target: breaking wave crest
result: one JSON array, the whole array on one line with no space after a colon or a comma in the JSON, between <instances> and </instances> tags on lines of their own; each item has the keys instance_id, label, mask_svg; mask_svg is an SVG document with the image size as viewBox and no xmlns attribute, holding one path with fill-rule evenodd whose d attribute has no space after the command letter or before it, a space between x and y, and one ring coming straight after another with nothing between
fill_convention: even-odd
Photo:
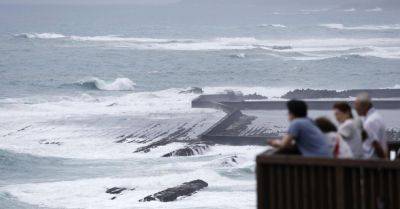
<instances>
[{"instance_id":1,"label":"breaking wave crest","mask_svg":"<svg viewBox=\"0 0 400 209\"><path fill-rule=\"evenodd\" d=\"M91 79L80 81L74 84L88 89L100 90L107 91L133 91L136 84L129 79L127 78L118 78L111 82L109 82L102 80L98 78L91 78Z\"/></svg>"},{"instance_id":2,"label":"breaking wave crest","mask_svg":"<svg viewBox=\"0 0 400 209\"><path fill-rule=\"evenodd\" d=\"M331 24L322 24L319 26L325 27L330 29L345 30L373 30L377 31L382 30L400 30L400 24L382 25L370 25L352 26L344 26L343 24L337 23L333 23Z\"/></svg>"},{"instance_id":3,"label":"breaking wave crest","mask_svg":"<svg viewBox=\"0 0 400 209\"><path fill-rule=\"evenodd\" d=\"M281 57L287 59L308 60L323 59L348 55L370 56L382 58L395 59L400 59L399 46L400 48L400 38L394 38L329 38L288 39L260 39L253 37L219 37L207 39L174 39L152 38L145 38L127 37L111 35L107 36L70 36L59 34L51 33L36 34L18 34L14 36L31 39L60 39L78 42L85 42L94 47L100 46L123 48L127 48L137 50L163 50L186 51L206 51L229 50L266 50L273 56ZM344 30L389 30L400 29L400 25L387 25L375 26L371 25L352 27L347 27L341 24L326 24L321 26L333 29ZM271 26L274 27L283 27L281 26Z\"/></svg>"},{"instance_id":4,"label":"breaking wave crest","mask_svg":"<svg viewBox=\"0 0 400 209\"><path fill-rule=\"evenodd\" d=\"M374 8L364 10L367 12L381 12L384 10L382 8L378 7Z\"/></svg>"},{"instance_id":5,"label":"breaking wave crest","mask_svg":"<svg viewBox=\"0 0 400 209\"><path fill-rule=\"evenodd\" d=\"M18 34L16 34L13 36L19 38L36 39L54 39L65 38L66 36L62 34L54 33L22 33Z\"/></svg>"}]
</instances>

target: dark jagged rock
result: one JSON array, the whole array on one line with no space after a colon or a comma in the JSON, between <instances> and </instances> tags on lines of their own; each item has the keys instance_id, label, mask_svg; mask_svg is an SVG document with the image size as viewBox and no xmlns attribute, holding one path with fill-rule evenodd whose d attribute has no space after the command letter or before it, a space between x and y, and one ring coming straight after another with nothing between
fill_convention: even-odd
<instances>
[{"instance_id":1,"label":"dark jagged rock","mask_svg":"<svg viewBox=\"0 0 400 209\"><path fill-rule=\"evenodd\" d=\"M128 189L132 191L133 190L135 190L135 188L131 188L131 189L123 187L113 187L108 189L107 188L106 193L115 195L119 195L124 191L128 190ZM117 197L118 196L114 196L109 199L113 200L117 198Z\"/></svg>"},{"instance_id":2,"label":"dark jagged rock","mask_svg":"<svg viewBox=\"0 0 400 209\"><path fill-rule=\"evenodd\" d=\"M177 130L169 134L158 141L153 142L145 146L137 148L134 152L134 153L143 152L145 153L150 152L151 149L166 145L170 143L179 141L182 142L191 140L192 141L188 136L188 134L199 124L195 124L190 127L185 127L186 123L178 127Z\"/></svg>"},{"instance_id":3,"label":"dark jagged rock","mask_svg":"<svg viewBox=\"0 0 400 209\"><path fill-rule=\"evenodd\" d=\"M224 135L240 135L243 131L247 129L248 125L250 125L252 121L256 119L256 117L255 116L251 116L244 114L242 114L226 128L223 130L221 130L219 134Z\"/></svg>"},{"instance_id":4,"label":"dark jagged rock","mask_svg":"<svg viewBox=\"0 0 400 209\"><path fill-rule=\"evenodd\" d=\"M244 96L244 99L249 100L257 100L268 99L268 97L263 96L256 93L252 94L249 94Z\"/></svg>"},{"instance_id":5,"label":"dark jagged rock","mask_svg":"<svg viewBox=\"0 0 400 209\"><path fill-rule=\"evenodd\" d=\"M155 139L159 137L163 137L169 133L166 131L159 132L157 129L160 125L159 123L154 123L142 129L138 129L133 132L133 133L128 134L124 134L117 137L118 140L114 142L117 143L133 143L131 142L140 143L146 143ZM158 134L147 135L144 133L149 133L151 132L155 132Z\"/></svg>"},{"instance_id":6,"label":"dark jagged rock","mask_svg":"<svg viewBox=\"0 0 400 209\"><path fill-rule=\"evenodd\" d=\"M201 94L203 93L203 89L198 87L191 87L191 88L187 90L181 91L178 93L185 94L192 93L197 94Z\"/></svg>"},{"instance_id":7,"label":"dark jagged rock","mask_svg":"<svg viewBox=\"0 0 400 209\"><path fill-rule=\"evenodd\" d=\"M189 196L204 188L208 186L208 185L209 184L202 180L196 180L184 183L181 185L161 191L152 195L150 195L138 201L143 202L145 202L158 200L162 202L166 202L175 201L178 197L185 196Z\"/></svg>"},{"instance_id":8,"label":"dark jagged rock","mask_svg":"<svg viewBox=\"0 0 400 209\"><path fill-rule=\"evenodd\" d=\"M289 99L302 99L321 98L343 98L345 97L338 92L334 90L323 90L303 89L297 89L292 91L291 91L282 96L282 98Z\"/></svg>"},{"instance_id":9,"label":"dark jagged rock","mask_svg":"<svg viewBox=\"0 0 400 209\"><path fill-rule=\"evenodd\" d=\"M163 157L181 156L191 156L204 153L204 151L208 149L210 147L206 144L190 144L192 145L188 145L183 148L173 151L162 156Z\"/></svg>"},{"instance_id":10,"label":"dark jagged rock","mask_svg":"<svg viewBox=\"0 0 400 209\"><path fill-rule=\"evenodd\" d=\"M330 98L345 98L354 97L363 92L367 92L371 97L376 98L396 98L400 97L400 89L357 89L341 91L329 90L325 90L303 89L297 89L292 91L291 91L282 96L282 98L289 99L307 99Z\"/></svg>"},{"instance_id":11,"label":"dark jagged rock","mask_svg":"<svg viewBox=\"0 0 400 209\"><path fill-rule=\"evenodd\" d=\"M233 156L228 157L222 160L221 165L224 167L226 167L238 164L238 157L237 155L233 155Z\"/></svg>"},{"instance_id":12,"label":"dark jagged rock","mask_svg":"<svg viewBox=\"0 0 400 209\"><path fill-rule=\"evenodd\" d=\"M62 142L54 141L50 141L43 139L44 140L39 140L39 144L52 145L58 145L59 146L63 144Z\"/></svg>"},{"instance_id":13,"label":"dark jagged rock","mask_svg":"<svg viewBox=\"0 0 400 209\"><path fill-rule=\"evenodd\" d=\"M121 187L113 187L108 189L107 188L106 193L113 194L119 194L124 191L128 189L127 188Z\"/></svg>"},{"instance_id":14,"label":"dark jagged rock","mask_svg":"<svg viewBox=\"0 0 400 209\"><path fill-rule=\"evenodd\" d=\"M28 125L30 126L27 126L18 130L17 131L17 132L24 131L29 128L33 126L32 125Z\"/></svg>"}]
</instances>

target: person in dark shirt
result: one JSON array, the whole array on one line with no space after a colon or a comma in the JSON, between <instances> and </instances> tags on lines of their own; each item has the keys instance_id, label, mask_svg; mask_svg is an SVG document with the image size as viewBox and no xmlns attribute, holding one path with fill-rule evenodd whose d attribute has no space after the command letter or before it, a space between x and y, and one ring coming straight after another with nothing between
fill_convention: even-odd
<instances>
[{"instance_id":1,"label":"person in dark shirt","mask_svg":"<svg viewBox=\"0 0 400 209\"><path fill-rule=\"evenodd\" d=\"M303 101L295 100L291 100L287 102L288 115L290 123L287 134L281 139L270 140L268 143L271 146L279 149L283 149L291 147L295 144L300 152L303 156L312 157L332 157L332 153L330 150L326 137L310 118L307 117L307 104Z\"/></svg>"}]
</instances>

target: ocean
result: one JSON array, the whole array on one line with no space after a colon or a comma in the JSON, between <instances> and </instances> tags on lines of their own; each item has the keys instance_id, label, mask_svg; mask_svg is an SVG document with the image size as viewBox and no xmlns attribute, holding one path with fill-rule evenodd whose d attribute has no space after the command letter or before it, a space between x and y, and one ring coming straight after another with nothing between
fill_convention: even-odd
<instances>
[{"instance_id":1,"label":"ocean","mask_svg":"<svg viewBox=\"0 0 400 209\"><path fill-rule=\"evenodd\" d=\"M400 88L400 17L397 11L378 8L344 8L279 11L263 8L221 12L205 9L183 9L178 5L168 6L96 5L0 5L0 208L79 208L92 209L107 208L255 208L254 157L267 148L262 146L212 146L205 152L195 156L164 158L160 156L186 145L224 116L223 112L212 109L191 109L190 102L199 94L182 92L193 87L201 87L205 94L218 93L228 90L240 91L246 94L258 93L271 99L278 98L290 90L307 88L336 90L382 88ZM150 194L194 179L204 179L210 186L193 196L169 203L137 201ZM145 152L134 152L139 148L175 135L174 141L153 148ZM133 188L112 199L112 195L105 193L106 189L115 186ZM129 135L127 143L116 143L120 138ZM229 161L233 155L237 158L236 162Z\"/></svg>"}]
</instances>

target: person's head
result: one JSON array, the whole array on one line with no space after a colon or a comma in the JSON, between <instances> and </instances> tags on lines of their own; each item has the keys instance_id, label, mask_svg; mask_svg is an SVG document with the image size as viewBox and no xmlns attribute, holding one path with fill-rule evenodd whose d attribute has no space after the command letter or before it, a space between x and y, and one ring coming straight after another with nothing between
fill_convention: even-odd
<instances>
[{"instance_id":1,"label":"person's head","mask_svg":"<svg viewBox=\"0 0 400 209\"><path fill-rule=\"evenodd\" d=\"M296 118L300 118L307 117L307 105L304 101L296 100L291 100L287 102L287 107L289 115L289 119L290 121Z\"/></svg>"},{"instance_id":2,"label":"person's head","mask_svg":"<svg viewBox=\"0 0 400 209\"><path fill-rule=\"evenodd\" d=\"M358 95L355 101L354 106L355 110L357 111L358 115L362 116L366 116L369 110L373 107L370 96L369 97L368 93L362 93Z\"/></svg>"},{"instance_id":3,"label":"person's head","mask_svg":"<svg viewBox=\"0 0 400 209\"><path fill-rule=\"evenodd\" d=\"M341 123L345 122L348 119L353 118L352 111L351 107L350 106L347 102L338 102L333 105L334 114L338 122Z\"/></svg>"},{"instance_id":4,"label":"person's head","mask_svg":"<svg viewBox=\"0 0 400 209\"><path fill-rule=\"evenodd\" d=\"M337 132L337 129L335 125L328 119L324 117L319 117L321 118L317 118L315 121L316 126L324 133L335 132Z\"/></svg>"}]
</instances>

